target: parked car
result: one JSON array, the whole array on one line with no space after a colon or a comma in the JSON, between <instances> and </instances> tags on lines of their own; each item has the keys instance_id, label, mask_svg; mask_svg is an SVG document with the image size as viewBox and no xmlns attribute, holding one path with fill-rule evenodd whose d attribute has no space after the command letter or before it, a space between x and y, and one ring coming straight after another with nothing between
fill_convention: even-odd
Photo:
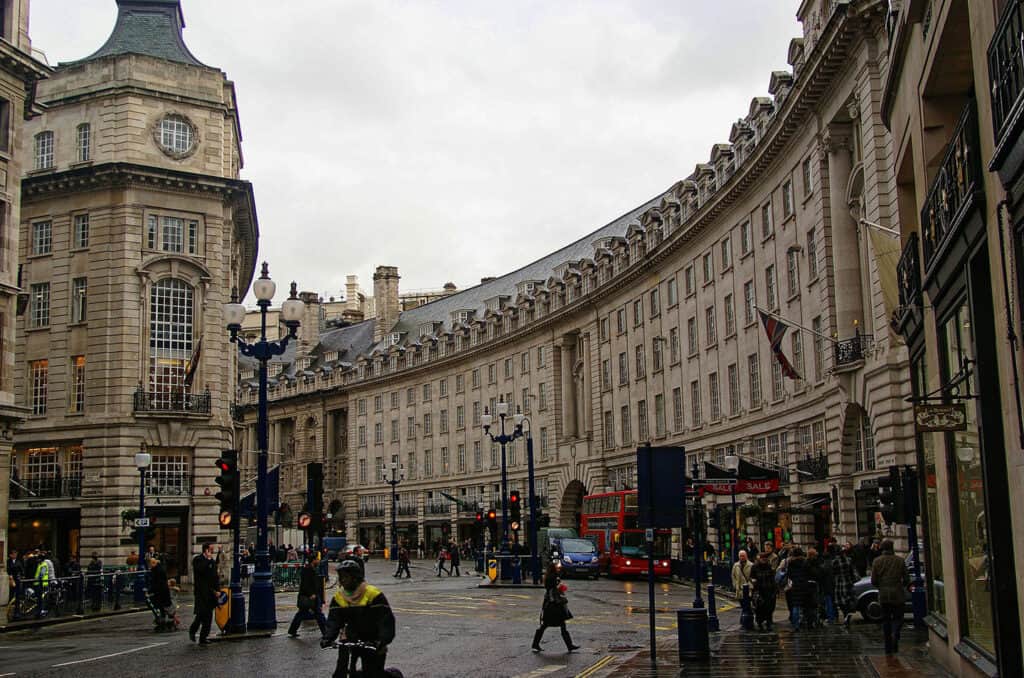
<instances>
[{"instance_id":1,"label":"parked car","mask_svg":"<svg viewBox=\"0 0 1024 678\"><path fill-rule=\"evenodd\" d=\"M359 544L348 544L339 551L339 560L361 558L364 563L368 561L370 556L370 550Z\"/></svg>"},{"instance_id":2,"label":"parked car","mask_svg":"<svg viewBox=\"0 0 1024 678\"><path fill-rule=\"evenodd\" d=\"M874 623L879 623L882 619L882 608L878 598L878 590L871 582L870 572L868 575L855 582L853 589L856 608L864 620ZM912 587L914 578L913 563L912 555L908 554L905 559ZM908 589L904 607L904 614L913 614L910 592ZM922 585L926 580L926 575L923 560L921 566L921 573Z\"/></svg>"},{"instance_id":3,"label":"parked car","mask_svg":"<svg viewBox=\"0 0 1024 678\"><path fill-rule=\"evenodd\" d=\"M599 572L599 560L596 545L588 539L576 538L562 538L556 542L553 553L557 553L561 561L561 571L566 575L581 575L597 579Z\"/></svg>"}]
</instances>

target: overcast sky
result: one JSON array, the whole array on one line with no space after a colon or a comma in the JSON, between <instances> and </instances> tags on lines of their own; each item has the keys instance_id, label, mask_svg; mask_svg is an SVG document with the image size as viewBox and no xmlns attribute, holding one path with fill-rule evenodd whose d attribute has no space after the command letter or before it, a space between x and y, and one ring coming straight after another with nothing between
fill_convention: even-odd
<instances>
[{"instance_id":1,"label":"overcast sky","mask_svg":"<svg viewBox=\"0 0 1024 678\"><path fill-rule=\"evenodd\" d=\"M483 277L507 273L583 236L671 186L708 158L712 143L727 141L731 123L745 114L752 96L766 95L771 70L785 69L789 39L800 34L795 0L532 1L296 0L182 0L186 43L200 61L223 70L236 83L243 134L244 177L254 183L261 232L260 257L270 261L272 277L280 283L296 278L303 289L341 297L346 275L356 273L369 294L375 265L398 265L402 290L438 288L449 280L464 289ZM88 56L107 39L116 17L116 0L32 0L30 36L52 65Z\"/></svg>"}]
</instances>

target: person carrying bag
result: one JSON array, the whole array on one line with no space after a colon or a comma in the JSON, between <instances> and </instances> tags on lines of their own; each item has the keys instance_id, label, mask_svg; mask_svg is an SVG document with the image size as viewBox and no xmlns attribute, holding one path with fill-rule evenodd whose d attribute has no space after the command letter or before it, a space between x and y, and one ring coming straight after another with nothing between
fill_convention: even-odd
<instances>
[{"instance_id":1,"label":"person carrying bag","mask_svg":"<svg viewBox=\"0 0 1024 678\"><path fill-rule=\"evenodd\" d=\"M546 590L540 618L540 626L535 633L531 647L534 652L541 652L540 642L547 627L559 627L568 653L581 647L574 644L566 627L566 621L574 617L568 607L568 601L565 595L566 587L558 582L557 563L550 563L544 582Z\"/></svg>"}]
</instances>

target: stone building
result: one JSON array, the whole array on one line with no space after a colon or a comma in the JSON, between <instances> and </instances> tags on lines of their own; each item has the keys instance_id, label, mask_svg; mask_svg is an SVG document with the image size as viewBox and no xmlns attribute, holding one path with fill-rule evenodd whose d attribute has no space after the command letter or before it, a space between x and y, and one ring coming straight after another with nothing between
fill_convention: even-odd
<instances>
[{"instance_id":1,"label":"stone building","mask_svg":"<svg viewBox=\"0 0 1024 678\"><path fill-rule=\"evenodd\" d=\"M220 70L202 64L182 42L183 14L178 0L117 0L118 16L110 37L94 55L58 66L36 93L46 112L26 124L19 261L28 302L17 320L17 394L29 417L15 438L13 467L26 491L11 499L11 545L49 544L64 563L70 554L96 551L112 565L137 548L130 535L130 519L138 505L139 474L133 456L143 446L153 455L146 482L150 543L167 555L170 572L184 575L194 543L219 538L214 497L215 459L232 444L230 406L237 366L224 326L222 308L234 287L244 295L253 275L258 232L252 186L238 177L242 164L240 127L234 85Z\"/></svg>"},{"instance_id":2,"label":"stone building","mask_svg":"<svg viewBox=\"0 0 1024 678\"><path fill-rule=\"evenodd\" d=\"M900 306L892 322L908 343L914 400L922 406L938 404L961 409L963 430L921 431L915 441L922 476L931 651L957 676L1023 676L1021 612L1024 541L1024 426L1021 408L1021 354L1024 223L1021 181L1024 153L1021 43L1024 38L1024 4L1017 0L986 2L934 0L899 3L889 14L887 50L893 59L882 75L882 114L895 142L892 151L896 202L904 249L899 264Z\"/></svg>"},{"instance_id":3,"label":"stone building","mask_svg":"<svg viewBox=\"0 0 1024 678\"><path fill-rule=\"evenodd\" d=\"M576 523L584 494L635 485L635 449L640 442L685 446L693 460L720 461L730 453L781 472L783 485L775 495L739 498L753 507L739 525L741 536L788 538L806 544L901 532L879 518L876 481L889 465L913 460L913 423L904 399L910 394L906 345L888 323L896 292L892 279L900 244L877 228L894 225L896 195L891 166L891 139L881 119L882 76L887 68L884 2L807 0L798 7L804 34L790 42L789 71L771 73L767 97L756 97L706 161L661 193L587 235L518 270L413 308L401 310L397 268L380 266L374 276L375 319L327 334L311 351L287 356L271 370L271 452L293 471L281 494L301 503L306 461L327 462L326 505L336 502L335 525L360 542L382 546L390 541L391 510L397 511L397 530L411 540L470 536L474 505L499 505L500 450L482 432L481 415L503 400L524 411L535 445L539 495L553 525ZM801 378L786 380L759 323L758 309L770 311L790 326L783 347ZM256 391L251 370L240 380L242 446L253 449ZM525 444L518 440L508 451L510 489L526 490ZM406 473L394 505L382 476L393 462ZM723 509L711 537L717 544L733 517Z\"/></svg>"},{"instance_id":4,"label":"stone building","mask_svg":"<svg viewBox=\"0 0 1024 678\"><path fill-rule=\"evenodd\" d=\"M22 163L17 151L22 142L24 122L37 112L35 97L37 82L47 76L51 69L32 56L31 42L28 34L29 16L29 0L8 0L0 3L0 120L0 459L5 463L0 463L0 606L7 603L9 592L5 567L10 539L8 532L8 506L11 484L11 455L14 430L25 417L27 411L15 397L15 333L19 286L17 260L21 203L20 182Z\"/></svg>"}]
</instances>

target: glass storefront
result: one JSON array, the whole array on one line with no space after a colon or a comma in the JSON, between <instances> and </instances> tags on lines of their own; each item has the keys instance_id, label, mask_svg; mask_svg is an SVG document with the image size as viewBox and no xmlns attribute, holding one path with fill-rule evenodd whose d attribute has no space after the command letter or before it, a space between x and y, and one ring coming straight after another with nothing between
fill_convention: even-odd
<instances>
[{"instance_id":1,"label":"glass storefront","mask_svg":"<svg viewBox=\"0 0 1024 678\"><path fill-rule=\"evenodd\" d=\"M944 594L944 578L940 544L943 524L938 507L938 494L936 460L936 433L927 432L918 434L922 460L922 473L924 489L924 505L927 534L925 541L926 551L923 557L928 578L927 596L931 612L945 619L946 613L946 604ZM912 367L915 397L924 397L928 392L924 356L915 361Z\"/></svg>"},{"instance_id":2,"label":"glass storefront","mask_svg":"<svg viewBox=\"0 0 1024 678\"><path fill-rule=\"evenodd\" d=\"M951 450L957 474L950 490L957 515L954 525L957 572L961 594L963 634L985 650L995 655L993 613L989 569L990 558L986 522L986 501L982 465L982 453L975 402L966 400L967 430L950 434ZM943 370L943 383L950 384L962 379L959 392L978 393L973 372L967 372L975 364L970 332L971 317L965 301L943 324L940 334L940 360Z\"/></svg>"}]
</instances>

